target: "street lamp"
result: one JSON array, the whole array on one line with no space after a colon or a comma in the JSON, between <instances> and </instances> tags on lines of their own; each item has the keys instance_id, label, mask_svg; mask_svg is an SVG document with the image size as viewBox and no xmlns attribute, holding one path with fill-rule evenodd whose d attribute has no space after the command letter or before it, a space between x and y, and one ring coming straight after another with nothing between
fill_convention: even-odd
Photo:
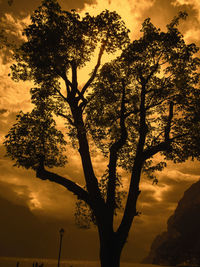
<instances>
[{"instance_id":1,"label":"street lamp","mask_svg":"<svg viewBox=\"0 0 200 267\"><path fill-rule=\"evenodd\" d=\"M62 227L59 232L60 234L60 241L59 250L58 261L58 265L57 266L59 267L60 265L61 250L62 246L62 239L64 234L64 230Z\"/></svg>"}]
</instances>

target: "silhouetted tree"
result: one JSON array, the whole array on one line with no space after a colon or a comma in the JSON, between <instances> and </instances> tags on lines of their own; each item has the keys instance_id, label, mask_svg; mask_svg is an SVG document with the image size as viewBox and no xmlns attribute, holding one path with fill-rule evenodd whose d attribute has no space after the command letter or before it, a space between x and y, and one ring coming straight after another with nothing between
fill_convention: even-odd
<instances>
[{"instance_id":1,"label":"silhouetted tree","mask_svg":"<svg viewBox=\"0 0 200 267\"><path fill-rule=\"evenodd\" d=\"M36 107L33 112L19 115L18 120L6 137L7 154L16 161L16 165L34 169L38 178L51 181L60 184L76 195L79 200L77 214L84 217L82 211L87 212L88 218L97 225L100 239L100 258L102 267L119 267L121 253L128 236L134 217L138 215L136 207L137 200L140 193L139 185L142 171L155 180L154 171L163 169L166 165L166 160L172 160L176 162L182 162L190 157L199 159L199 90L197 86L199 79L198 71L199 61L194 55L198 50L194 44L186 45L177 27L180 18L185 18L186 14L180 13L167 27L167 32L162 32L151 24L150 19L145 20L142 27L143 36L139 39L130 43L128 37L128 32L120 18L115 12L104 11L95 18L87 14L82 19L75 11L67 12L62 10L55 0L46 0L31 16L32 23L25 29L24 34L27 39L15 53L17 64L12 66L12 73L13 79L32 79L38 87L31 90L32 100ZM61 133L55 130L52 113L65 119L67 123L68 135L74 147L78 149L81 158L85 181L85 187L80 186L71 180L49 171L46 167L61 166L65 163L65 158L60 152L65 142ZM117 208L122 206L122 190L120 186L122 182L118 172L120 167L131 173L130 182L121 222L118 228L114 230L114 217ZM96 177L90 152L95 146L103 152L104 156L108 158L108 166L103 177ZM87 82L82 86L78 86L77 73L88 62L96 49L99 49L97 62ZM112 53L118 49L122 49L122 54L116 59L100 68L101 59L104 52ZM156 164L152 157L159 153L163 156L163 161ZM59 81L60 79L64 81L65 91Z\"/></svg>"}]
</instances>

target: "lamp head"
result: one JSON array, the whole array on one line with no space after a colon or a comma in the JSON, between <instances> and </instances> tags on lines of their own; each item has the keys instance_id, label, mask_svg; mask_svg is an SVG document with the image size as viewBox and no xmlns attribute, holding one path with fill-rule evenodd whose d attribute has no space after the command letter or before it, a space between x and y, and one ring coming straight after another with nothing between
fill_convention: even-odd
<instances>
[{"instance_id":1,"label":"lamp head","mask_svg":"<svg viewBox=\"0 0 200 267\"><path fill-rule=\"evenodd\" d=\"M65 229L61 228L60 231L59 231L61 236L63 236L65 231L63 230Z\"/></svg>"}]
</instances>

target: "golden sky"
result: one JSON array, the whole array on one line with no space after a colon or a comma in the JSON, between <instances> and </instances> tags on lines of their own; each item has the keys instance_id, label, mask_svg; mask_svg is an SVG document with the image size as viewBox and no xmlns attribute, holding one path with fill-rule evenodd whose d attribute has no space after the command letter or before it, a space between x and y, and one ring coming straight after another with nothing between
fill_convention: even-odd
<instances>
[{"instance_id":1,"label":"golden sky","mask_svg":"<svg viewBox=\"0 0 200 267\"><path fill-rule=\"evenodd\" d=\"M5 135L14 122L16 114L21 110L25 112L31 110L29 90L31 86L31 82L24 82L14 83L8 76L11 59L9 51L3 50L0 57L0 112L0 156L0 205L1 209L0 228L4 233L0 234L0 256L31 256L30 251L32 251L32 256L47 256L54 255L55 247L50 242L46 243L47 247L45 254L41 254L42 248L37 246L36 237L41 236L45 228L44 240L56 240L56 234L60 226L64 227L66 231L63 256L78 259L95 259L98 254L98 239L95 228L88 230L77 229L74 225L73 218L75 198L69 193L58 185L36 179L34 172L13 167L9 159L4 157L5 151L2 144ZM139 200L138 209L142 214L136 220L133 226L126 246L123 253L123 260L141 260L148 252L149 247L155 235L166 229L166 223L184 192L190 185L200 178L200 163L189 161L183 164L176 165L169 163L167 168L163 172L158 174L159 185L152 185L152 181L143 178L141 187L142 193ZM75 1L67 0L58 1L64 9L69 10L75 8L83 14L87 12L95 15L105 9L114 10L118 12L130 30L130 36L132 40L139 37L141 25L145 18L150 17L155 25L165 31L165 25L181 10L186 10L189 15L187 20L181 23L180 28L187 42L194 42L200 46L200 4L199 0L110 0L79 0ZM40 4L40 0L15 0L10 7L6 0L0 0L0 11L1 25L6 31L10 39L18 42L22 37L21 32L32 11ZM58 173L81 183L82 173L78 156L74 151L69 157L69 164L63 169L57 169ZM12 226L6 220L11 217L19 223L20 233L23 237L16 248L16 243L19 237L17 233L11 230ZM28 234L33 239L32 247L23 247L27 240L22 225L29 225L34 231ZM104 170L106 163L102 163L102 157L94 157L95 172L100 175ZM37 220L43 220L40 225ZM34 230L39 235L35 237ZM108 58L104 55L104 61ZM20 214L21 220L17 218Z\"/></svg>"}]
</instances>

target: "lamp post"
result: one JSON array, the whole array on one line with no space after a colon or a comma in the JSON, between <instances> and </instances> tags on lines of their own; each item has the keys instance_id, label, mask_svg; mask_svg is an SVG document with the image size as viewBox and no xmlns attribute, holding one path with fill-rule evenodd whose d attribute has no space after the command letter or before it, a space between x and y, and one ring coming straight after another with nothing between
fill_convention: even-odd
<instances>
[{"instance_id":1,"label":"lamp post","mask_svg":"<svg viewBox=\"0 0 200 267\"><path fill-rule=\"evenodd\" d=\"M64 230L62 227L59 232L60 234L60 239L59 250L58 261L58 265L57 266L59 267L60 265L61 250L62 246L62 239L64 234Z\"/></svg>"}]
</instances>

